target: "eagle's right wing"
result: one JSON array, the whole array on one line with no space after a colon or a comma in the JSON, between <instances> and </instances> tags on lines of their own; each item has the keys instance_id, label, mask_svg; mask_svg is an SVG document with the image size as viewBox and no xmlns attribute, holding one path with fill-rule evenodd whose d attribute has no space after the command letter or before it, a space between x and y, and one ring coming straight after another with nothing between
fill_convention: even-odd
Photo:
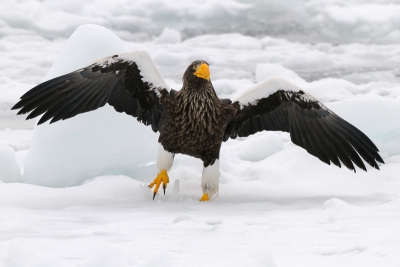
<instances>
[{"instance_id":1,"label":"eagle's right wing","mask_svg":"<svg viewBox=\"0 0 400 267\"><path fill-rule=\"evenodd\" d=\"M236 114L228 123L225 131L224 142L230 138L245 137L264 130L289 132L293 143L307 150L308 153L317 157L322 161L328 164L331 162L340 167L340 161L348 168L355 171L353 162L360 168L366 171L365 166L360 156L374 168L379 169L377 162L383 162L374 143L361 131L334 113L314 97L298 87L279 77L273 77L248 89L241 94L231 99L231 103L237 110Z\"/></svg>"},{"instance_id":2,"label":"eagle's right wing","mask_svg":"<svg viewBox=\"0 0 400 267\"><path fill-rule=\"evenodd\" d=\"M30 113L27 119L36 117L44 113L37 124L43 123L50 119L51 123L73 117L78 114L94 110L103 106L107 103L114 107L116 111L125 113L133 116L146 125L150 125L155 132L161 128L159 124L163 108L159 100L161 94L169 93L171 90L155 66L147 52L142 50L135 50L103 58L86 67L50 80L38 85L23 95L20 101L11 109L21 109L18 114Z\"/></svg>"}]
</instances>

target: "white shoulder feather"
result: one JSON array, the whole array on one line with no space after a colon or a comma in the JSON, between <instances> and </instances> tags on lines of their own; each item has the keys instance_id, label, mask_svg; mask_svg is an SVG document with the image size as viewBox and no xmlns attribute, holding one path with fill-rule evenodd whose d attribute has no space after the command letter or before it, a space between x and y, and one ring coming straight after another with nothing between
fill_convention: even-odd
<instances>
[{"instance_id":1,"label":"white shoulder feather","mask_svg":"<svg viewBox=\"0 0 400 267\"><path fill-rule=\"evenodd\" d=\"M161 74L157 68L154 64L149 54L144 50L132 50L132 51L121 53L116 55L110 56L97 60L92 64L100 65L106 67L115 62L119 60L131 61L132 63L135 62L139 69L144 82L150 83L156 88L164 88L170 91L170 86L166 82Z\"/></svg>"},{"instance_id":2,"label":"white shoulder feather","mask_svg":"<svg viewBox=\"0 0 400 267\"><path fill-rule=\"evenodd\" d=\"M272 77L264 81L254 85L239 93L231 98L231 101L234 102L238 101L241 107L249 105L255 105L259 99L266 98L271 95L280 90L295 92L304 91L302 92L306 93L301 96L305 99L303 100L316 101L320 102L314 97L308 93L304 90L288 81L280 77Z\"/></svg>"}]
</instances>

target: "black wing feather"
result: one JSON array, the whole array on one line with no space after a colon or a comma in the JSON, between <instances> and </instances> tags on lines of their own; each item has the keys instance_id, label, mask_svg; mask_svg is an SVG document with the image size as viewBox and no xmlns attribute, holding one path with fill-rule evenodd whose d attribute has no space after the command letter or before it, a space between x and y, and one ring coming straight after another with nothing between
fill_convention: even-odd
<instances>
[{"instance_id":1,"label":"black wing feather","mask_svg":"<svg viewBox=\"0 0 400 267\"><path fill-rule=\"evenodd\" d=\"M228 123L225 130L224 141L230 138L245 137L263 130L280 131L289 132L293 143L307 150L307 152L317 157L322 161L328 164L332 163L337 166L341 167L341 163L351 170L355 171L354 164L366 171L366 168L362 160L363 159L374 168L379 169L377 162L384 163L375 144L363 133L358 129L332 112L316 99L302 91L293 91L280 89L267 97L256 100L255 103L243 105L238 101L231 104L237 109L236 115Z\"/></svg>"},{"instance_id":2,"label":"black wing feather","mask_svg":"<svg viewBox=\"0 0 400 267\"><path fill-rule=\"evenodd\" d=\"M85 112L91 111L103 106L107 103L114 107L116 111L125 113L133 116L146 125L151 125L153 130L158 132L160 119L164 109L155 90L167 90L163 88L154 88L151 83L143 81L139 67L135 62L121 58L117 55L109 58L111 60L105 64L104 61L94 64L79 70L50 80L38 85L23 95L20 101L11 109L21 109L17 114L25 114L31 112L26 119L31 119L44 114L37 124L41 124L49 120L53 123L60 120L64 120Z\"/></svg>"}]
</instances>

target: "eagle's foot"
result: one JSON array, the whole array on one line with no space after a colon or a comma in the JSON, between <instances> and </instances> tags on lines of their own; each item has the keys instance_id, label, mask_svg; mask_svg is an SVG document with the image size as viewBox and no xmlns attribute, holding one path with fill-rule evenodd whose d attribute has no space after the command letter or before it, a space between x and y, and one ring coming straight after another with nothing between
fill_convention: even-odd
<instances>
[{"instance_id":1,"label":"eagle's foot","mask_svg":"<svg viewBox=\"0 0 400 267\"><path fill-rule=\"evenodd\" d=\"M210 199L208 194L206 193L204 193L202 197L200 199L201 202L205 201L209 201L209 199Z\"/></svg>"},{"instance_id":2,"label":"eagle's foot","mask_svg":"<svg viewBox=\"0 0 400 267\"><path fill-rule=\"evenodd\" d=\"M154 180L154 181L147 186L150 188L152 188L155 184L155 188L153 192L153 201L155 197L162 182L163 191L165 196L165 191L169 182L169 178L166 170L161 170L160 172Z\"/></svg>"}]
</instances>

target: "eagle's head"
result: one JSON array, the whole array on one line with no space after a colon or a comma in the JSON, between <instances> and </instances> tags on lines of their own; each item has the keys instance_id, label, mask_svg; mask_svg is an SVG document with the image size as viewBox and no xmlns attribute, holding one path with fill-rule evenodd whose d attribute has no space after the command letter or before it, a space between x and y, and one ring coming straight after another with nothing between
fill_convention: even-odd
<instances>
[{"instance_id":1,"label":"eagle's head","mask_svg":"<svg viewBox=\"0 0 400 267\"><path fill-rule=\"evenodd\" d=\"M196 60L189 65L183 76L183 82L188 84L189 85L204 85L210 83L210 75L209 64L206 62L202 60Z\"/></svg>"}]
</instances>

